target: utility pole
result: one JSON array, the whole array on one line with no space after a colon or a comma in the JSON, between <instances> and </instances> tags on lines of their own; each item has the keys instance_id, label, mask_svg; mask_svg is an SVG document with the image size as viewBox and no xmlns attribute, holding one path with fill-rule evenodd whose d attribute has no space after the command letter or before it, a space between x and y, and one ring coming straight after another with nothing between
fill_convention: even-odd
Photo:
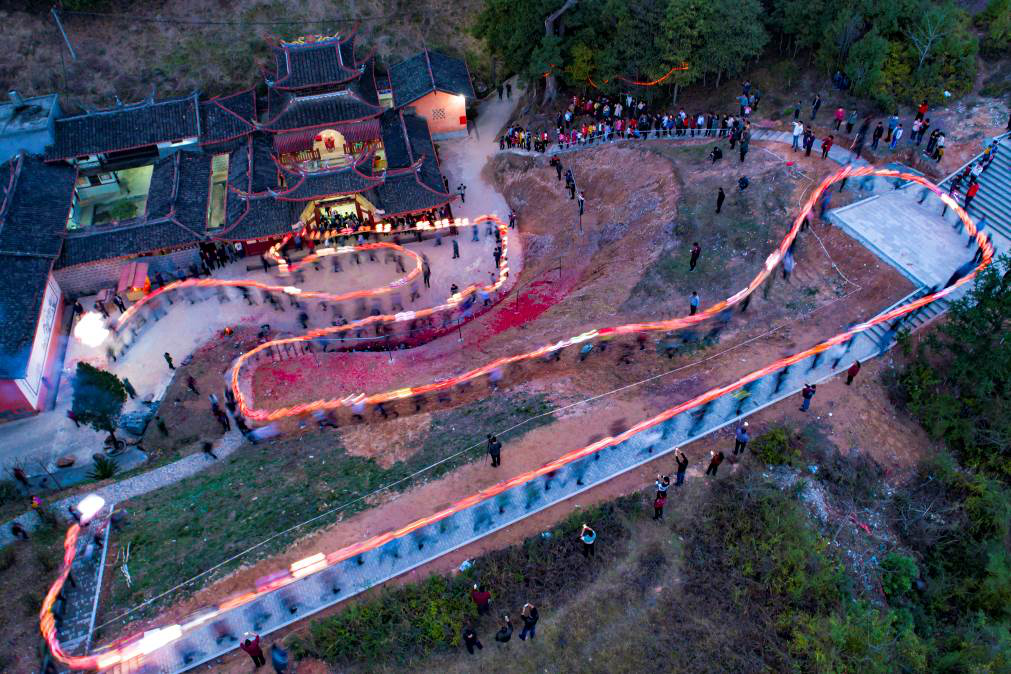
<instances>
[{"instance_id":1,"label":"utility pole","mask_svg":"<svg viewBox=\"0 0 1011 674\"><path fill-rule=\"evenodd\" d=\"M77 61L77 56L75 51L62 24L56 7L51 7L51 14L73 61ZM64 79L64 89L68 89L68 79L66 65L62 47L60 49L61 62Z\"/></svg>"}]
</instances>

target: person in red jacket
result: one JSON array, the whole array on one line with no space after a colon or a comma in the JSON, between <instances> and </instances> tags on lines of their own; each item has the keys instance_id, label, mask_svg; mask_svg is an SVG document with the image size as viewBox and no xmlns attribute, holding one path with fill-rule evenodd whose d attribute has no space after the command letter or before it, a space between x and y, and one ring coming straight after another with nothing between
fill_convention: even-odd
<instances>
[{"instance_id":1,"label":"person in red jacket","mask_svg":"<svg viewBox=\"0 0 1011 674\"><path fill-rule=\"evenodd\" d=\"M257 668L265 664L266 660L260 645L260 636L246 631L243 642L240 644L240 648L249 654Z\"/></svg>"},{"instance_id":2,"label":"person in red jacket","mask_svg":"<svg viewBox=\"0 0 1011 674\"><path fill-rule=\"evenodd\" d=\"M974 181L969 187L965 195L964 208L968 213L970 205L975 196L979 189L979 183Z\"/></svg>"},{"instance_id":3,"label":"person in red jacket","mask_svg":"<svg viewBox=\"0 0 1011 674\"><path fill-rule=\"evenodd\" d=\"M847 372L847 376L846 385L851 385L854 379L859 372L861 368L861 364L859 360L855 360L852 365L848 368Z\"/></svg>"},{"instance_id":4,"label":"person in red jacket","mask_svg":"<svg viewBox=\"0 0 1011 674\"><path fill-rule=\"evenodd\" d=\"M830 135L823 139L822 140L822 159L827 158L829 152L834 142L834 136Z\"/></svg>"},{"instance_id":5,"label":"person in red jacket","mask_svg":"<svg viewBox=\"0 0 1011 674\"><path fill-rule=\"evenodd\" d=\"M915 119L920 120L924 118L926 113L928 109L928 104L925 98L918 107L917 112Z\"/></svg>"},{"instance_id":6,"label":"person in red jacket","mask_svg":"<svg viewBox=\"0 0 1011 674\"><path fill-rule=\"evenodd\" d=\"M490 607L491 593L489 592L483 587L475 583L471 592L471 597L477 608L479 615L484 615L490 613Z\"/></svg>"}]
</instances>

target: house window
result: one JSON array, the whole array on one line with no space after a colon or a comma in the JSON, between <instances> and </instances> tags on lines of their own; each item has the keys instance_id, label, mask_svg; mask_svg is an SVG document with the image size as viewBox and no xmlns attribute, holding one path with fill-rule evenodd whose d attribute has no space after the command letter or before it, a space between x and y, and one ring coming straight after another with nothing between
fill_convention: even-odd
<instances>
[{"instance_id":1,"label":"house window","mask_svg":"<svg viewBox=\"0 0 1011 674\"><path fill-rule=\"evenodd\" d=\"M446 120L446 110L443 108L437 108L432 110L432 120Z\"/></svg>"}]
</instances>

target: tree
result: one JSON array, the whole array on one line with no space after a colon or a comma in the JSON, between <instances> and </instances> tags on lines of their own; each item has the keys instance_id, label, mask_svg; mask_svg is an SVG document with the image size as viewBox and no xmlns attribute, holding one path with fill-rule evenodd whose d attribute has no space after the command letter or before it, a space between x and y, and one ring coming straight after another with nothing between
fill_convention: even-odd
<instances>
[{"instance_id":1,"label":"tree","mask_svg":"<svg viewBox=\"0 0 1011 674\"><path fill-rule=\"evenodd\" d=\"M564 4L545 18L544 23L544 37L537 55L541 62L557 56L558 63L553 65L548 63L549 68L545 71L545 90L543 100L544 105L553 101L557 94L557 76L554 69L560 66L561 56L560 44L561 38L560 20L563 14L575 6L578 0L565 0Z\"/></svg>"},{"instance_id":2,"label":"tree","mask_svg":"<svg viewBox=\"0 0 1011 674\"><path fill-rule=\"evenodd\" d=\"M845 67L855 93L864 96L876 96L883 76L883 71L889 51L889 41L873 29L852 46Z\"/></svg>"},{"instance_id":3,"label":"tree","mask_svg":"<svg viewBox=\"0 0 1011 674\"><path fill-rule=\"evenodd\" d=\"M935 5L931 4L922 11L919 18L910 29L904 32L918 53L920 59L915 70L921 69L933 50L951 30L951 25L954 21L952 8L948 5Z\"/></svg>"},{"instance_id":4,"label":"tree","mask_svg":"<svg viewBox=\"0 0 1011 674\"><path fill-rule=\"evenodd\" d=\"M1011 0L990 0L985 11L976 16L976 24L985 31L981 46L984 53L989 56L998 56L1011 50Z\"/></svg>"},{"instance_id":5,"label":"tree","mask_svg":"<svg viewBox=\"0 0 1011 674\"><path fill-rule=\"evenodd\" d=\"M97 368L85 362L79 362L72 385L73 391L72 411L78 421L87 424L97 430L108 432L114 447L117 443L115 432L123 406L127 398L127 393L120 379L114 374Z\"/></svg>"},{"instance_id":6,"label":"tree","mask_svg":"<svg viewBox=\"0 0 1011 674\"><path fill-rule=\"evenodd\" d=\"M595 59L593 50L582 42L577 42L572 46L565 70L565 78L567 84L585 89L588 80L594 75Z\"/></svg>"},{"instance_id":7,"label":"tree","mask_svg":"<svg viewBox=\"0 0 1011 674\"><path fill-rule=\"evenodd\" d=\"M706 72L716 74L715 86L718 87L724 74L731 76L738 74L748 60L757 57L768 42L768 36L762 22L763 9L759 0L712 0L703 5L703 10L698 18L702 45L697 56Z\"/></svg>"}]
</instances>

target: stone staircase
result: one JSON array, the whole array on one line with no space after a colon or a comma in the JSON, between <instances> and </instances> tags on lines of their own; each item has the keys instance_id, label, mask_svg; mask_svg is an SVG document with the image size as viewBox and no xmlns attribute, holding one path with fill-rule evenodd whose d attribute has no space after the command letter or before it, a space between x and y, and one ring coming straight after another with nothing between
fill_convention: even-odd
<instances>
[{"instance_id":1,"label":"stone staircase","mask_svg":"<svg viewBox=\"0 0 1011 674\"><path fill-rule=\"evenodd\" d=\"M1011 240L1011 133L1002 135L1003 140L1000 149L990 165L982 174L979 179L980 188L970 208L970 215L977 220L985 215L987 219L987 225L1006 239ZM947 188L957 171L943 181L941 185ZM963 183L962 194L967 186Z\"/></svg>"}]
</instances>

